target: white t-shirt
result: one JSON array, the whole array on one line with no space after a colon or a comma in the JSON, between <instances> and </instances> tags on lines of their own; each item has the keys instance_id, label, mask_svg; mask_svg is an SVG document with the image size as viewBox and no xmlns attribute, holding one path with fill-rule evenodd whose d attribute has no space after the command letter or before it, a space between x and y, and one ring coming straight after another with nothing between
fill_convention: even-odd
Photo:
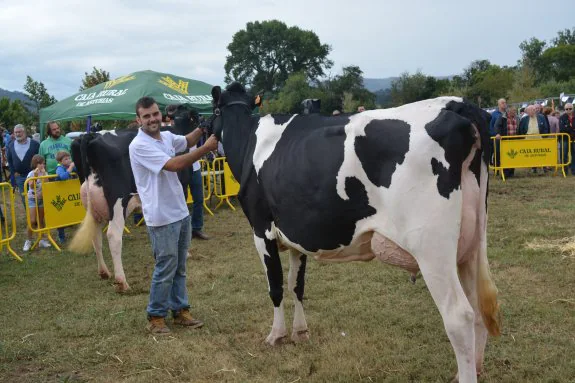
<instances>
[{"instance_id":1,"label":"white t-shirt","mask_svg":"<svg viewBox=\"0 0 575 383\"><path fill-rule=\"evenodd\" d=\"M129 146L129 151L131 166L133 172L138 193L142 202L142 209L147 226L155 227L167 225L183 219L189 215L189 213L184 196L183 189L176 172L172 172L162 169L168 160L174 157L176 153L184 151L187 147L187 141L184 136L176 135L166 131L160 133L161 139L157 140L140 130Z\"/></svg>"},{"instance_id":2,"label":"white t-shirt","mask_svg":"<svg viewBox=\"0 0 575 383\"><path fill-rule=\"evenodd\" d=\"M194 162L192 167L193 171L197 171L201 169L201 166L199 160L195 162ZM189 150L190 153L197 149L197 147L198 146L194 145Z\"/></svg>"}]
</instances>

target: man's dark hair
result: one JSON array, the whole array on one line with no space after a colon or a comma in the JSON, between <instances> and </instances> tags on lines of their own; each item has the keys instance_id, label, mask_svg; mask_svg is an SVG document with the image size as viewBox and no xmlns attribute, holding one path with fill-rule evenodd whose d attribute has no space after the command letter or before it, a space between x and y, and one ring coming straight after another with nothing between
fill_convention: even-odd
<instances>
[{"instance_id":1,"label":"man's dark hair","mask_svg":"<svg viewBox=\"0 0 575 383\"><path fill-rule=\"evenodd\" d=\"M48 121L46 125L46 135L50 137L52 137L52 133L51 126L53 124L58 124L54 121Z\"/></svg>"},{"instance_id":2,"label":"man's dark hair","mask_svg":"<svg viewBox=\"0 0 575 383\"><path fill-rule=\"evenodd\" d=\"M139 118L139 109L142 108L148 108L155 104L156 104L156 102L153 98L148 96L144 96L137 101L136 106L136 113Z\"/></svg>"}]
</instances>

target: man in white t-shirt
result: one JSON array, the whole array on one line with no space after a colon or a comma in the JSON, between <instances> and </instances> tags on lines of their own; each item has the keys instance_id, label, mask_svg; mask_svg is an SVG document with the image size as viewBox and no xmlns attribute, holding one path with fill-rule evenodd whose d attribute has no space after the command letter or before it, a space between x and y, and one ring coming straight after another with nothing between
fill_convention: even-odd
<instances>
[{"instance_id":1,"label":"man in white t-shirt","mask_svg":"<svg viewBox=\"0 0 575 383\"><path fill-rule=\"evenodd\" d=\"M159 335L170 334L170 329L166 326L165 318L172 309L175 324L196 328L203 326L203 322L193 318L189 311L189 307L186 284L186 258L191 239L191 227L189 214L182 188L176 172L189 168L201 157L217 147L217 139L212 135L204 145L193 152L178 156L174 155L195 145L203 133L200 128L185 136L175 135L170 132L160 132L162 115L154 99L150 97L142 97L136 104L137 119L140 126L139 132L129 146L130 161L138 193L142 203L142 208L152 246L155 264L151 285L149 303L147 307L148 321L147 329L153 334Z\"/></svg>"}]
</instances>

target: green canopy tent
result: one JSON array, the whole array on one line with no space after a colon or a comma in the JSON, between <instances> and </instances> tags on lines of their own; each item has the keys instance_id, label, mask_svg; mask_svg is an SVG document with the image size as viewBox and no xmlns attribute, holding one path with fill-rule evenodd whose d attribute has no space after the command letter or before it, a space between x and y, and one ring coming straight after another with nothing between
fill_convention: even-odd
<instances>
[{"instance_id":1,"label":"green canopy tent","mask_svg":"<svg viewBox=\"0 0 575 383\"><path fill-rule=\"evenodd\" d=\"M43 140L46 123L50 121L92 120L132 120L136 118L135 105L138 99L144 96L150 96L154 98L162 111L168 104L187 104L193 108L201 114L212 114L211 95L212 85L199 81L168 74L146 70L132 73L98 85L73 95L46 108L40 110L40 135Z\"/></svg>"}]
</instances>

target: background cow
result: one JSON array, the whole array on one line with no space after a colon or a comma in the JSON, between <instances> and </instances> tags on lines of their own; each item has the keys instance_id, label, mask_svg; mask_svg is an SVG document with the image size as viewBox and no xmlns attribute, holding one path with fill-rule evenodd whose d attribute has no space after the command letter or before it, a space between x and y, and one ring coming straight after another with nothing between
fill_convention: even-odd
<instances>
[{"instance_id":1,"label":"background cow","mask_svg":"<svg viewBox=\"0 0 575 383\"><path fill-rule=\"evenodd\" d=\"M126 218L136 209L141 209L141 203L138 196L129 159L129 145L137 134L137 128L116 131L89 133L77 138L72 144L72 156L77 168L81 184L81 194L82 202L87 211L85 218L70 244L70 250L79 253L87 253L94 248L98 262L98 272L101 278L106 279L111 276L102 254L102 229L108 222L107 236L114 267L115 284L118 292L126 291L129 287L125 275L121 259L123 230ZM185 135L191 132L199 121L198 114L180 105L173 114L174 126L168 129L175 134ZM187 186L188 170L177 173L181 182Z\"/></svg>"},{"instance_id":2,"label":"background cow","mask_svg":"<svg viewBox=\"0 0 575 383\"><path fill-rule=\"evenodd\" d=\"M414 271L420 270L441 315L457 359L459 379L463 382L474 382L481 370L487 333L499 335L497 290L490 276L486 250L486 208L489 158L488 115L480 109L458 98L445 97L418 102L393 109L370 111L346 117L298 116L251 116L256 103L240 84L232 83L223 94L218 86L212 92L215 110L212 128L222 142L232 172L241 185L239 200L253 229L255 244L265 269L274 310L273 328L265 341L273 345L286 337L283 303L283 278L279 250L290 249L289 290L294 293L295 309L292 333L293 341L309 339L309 334L302 303L307 255L323 261L379 260Z\"/></svg>"}]
</instances>

